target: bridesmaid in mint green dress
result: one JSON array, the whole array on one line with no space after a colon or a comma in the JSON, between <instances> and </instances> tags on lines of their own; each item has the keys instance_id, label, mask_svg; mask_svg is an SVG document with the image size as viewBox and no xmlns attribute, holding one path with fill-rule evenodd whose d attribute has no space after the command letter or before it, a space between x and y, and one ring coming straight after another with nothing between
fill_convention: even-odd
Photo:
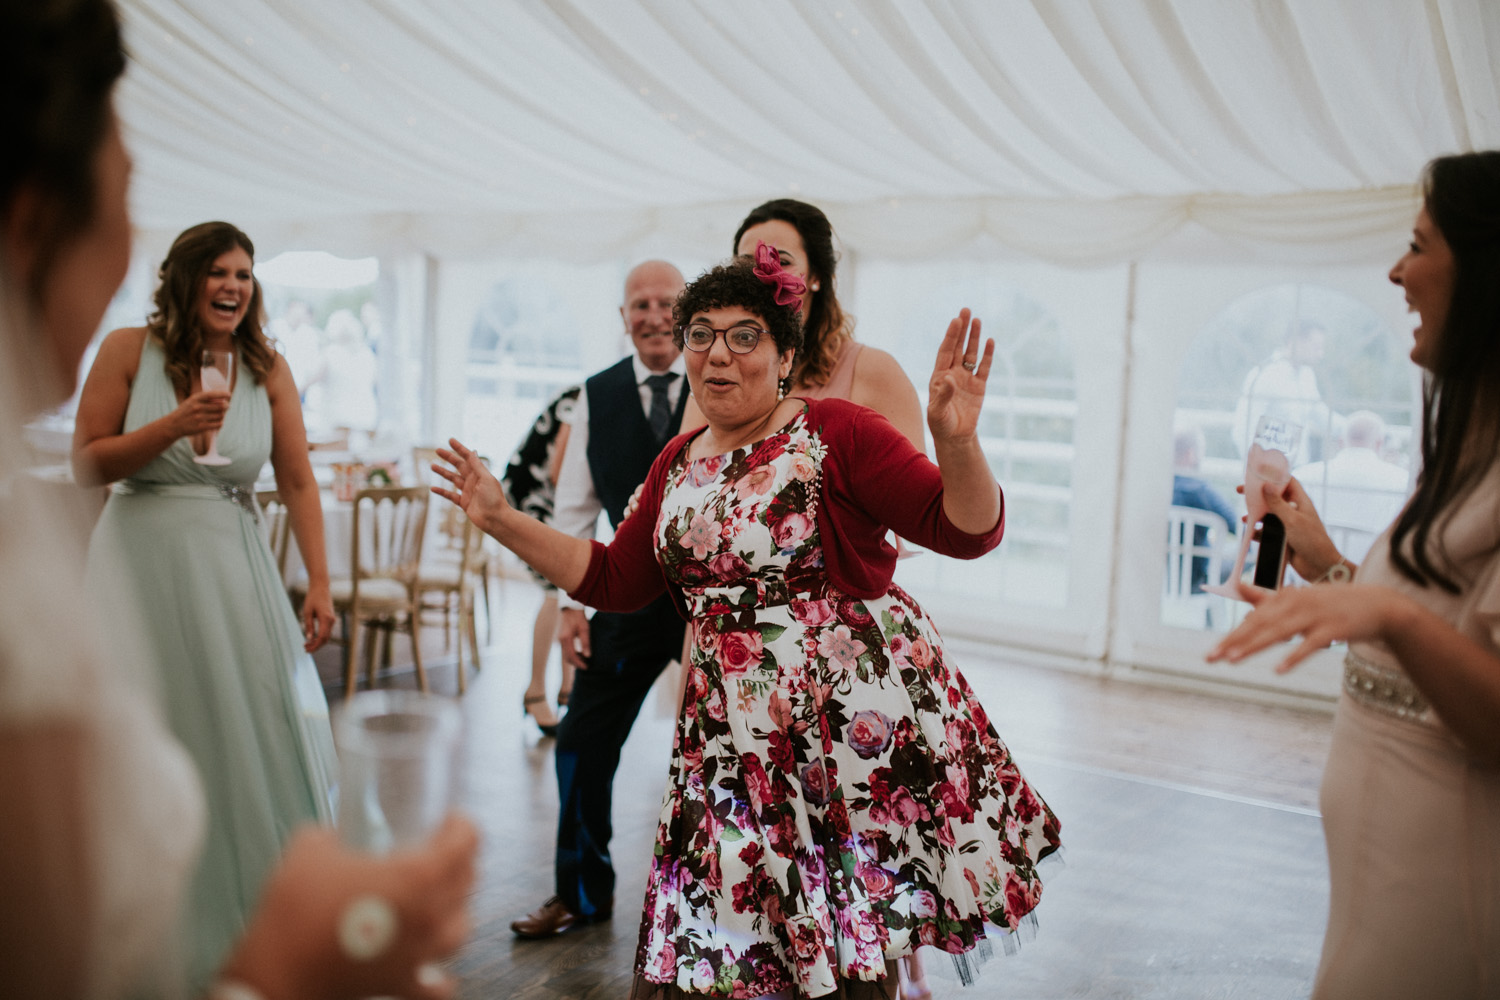
<instances>
[{"instance_id":1,"label":"bridesmaid in mint green dress","mask_svg":"<svg viewBox=\"0 0 1500 1000\"><path fill-rule=\"evenodd\" d=\"M90 583L133 601L155 647L160 693L171 727L195 759L209 805L210 833L184 916L188 981L201 989L239 937L289 833L304 821L330 821L330 787L335 765L326 701L309 653L326 640L333 623L318 493L312 476L296 388L287 365L260 331L261 293L252 273L253 247L243 233L225 223L206 223L182 233L169 252L147 327L116 330L104 340L81 397L74 443L75 469L81 482L114 483L90 546ZM299 624L257 520L253 481L269 458L309 572L310 593ZM203 392L200 371L203 350L231 351L236 358L230 392ZM227 465L198 464L213 432Z\"/></svg>"}]
</instances>

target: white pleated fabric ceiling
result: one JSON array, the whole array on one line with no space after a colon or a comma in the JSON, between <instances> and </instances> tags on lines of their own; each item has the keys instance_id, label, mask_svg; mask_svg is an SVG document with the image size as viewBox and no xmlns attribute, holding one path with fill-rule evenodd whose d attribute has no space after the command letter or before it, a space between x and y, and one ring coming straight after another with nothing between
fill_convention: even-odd
<instances>
[{"instance_id":1,"label":"white pleated fabric ceiling","mask_svg":"<svg viewBox=\"0 0 1500 1000\"><path fill-rule=\"evenodd\" d=\"M654 234L721 252L725 229L756 201L786 194L820 203L836 219L845 242L877 256L930 257L985 237L1019 254L1076 266L1136 259L1191 221L1234 240L1300 247L1307 258L1348 259L1384 251L1410 221L1415 175L1436 154L1500 145L1500 5L1490 0L936 0L930 2L589 0L122 0L133 65L121 91L121 109L137 164L134 194L138 226L168 233L205 218L229 218L255 232L264 249L312 245L353 254L418 250L441 256L536 254L581 260L614 258Z\"/></svg>"}]
</instances>

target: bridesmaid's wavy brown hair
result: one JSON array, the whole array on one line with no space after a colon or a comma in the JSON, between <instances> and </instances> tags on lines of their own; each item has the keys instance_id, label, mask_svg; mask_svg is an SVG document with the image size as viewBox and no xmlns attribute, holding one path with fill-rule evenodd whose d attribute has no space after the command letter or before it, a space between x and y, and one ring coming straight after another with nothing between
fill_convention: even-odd
<instances>
[{"instance_id":1,"label":"bridesmaid's wavy brown hair","mask_svg":"<svg viewBox=\"0 0 1500 1000\"><path fill-rule=\"evenodd\" d=\"M803 318L804 340L791 373L791 384L822 385L827 383L844 343L852 337L853 318L843 312L835 291L837 259L831 224L825 214L814 205L794 199L775 199L756 207L745 217L735 234L731 253L736 253L741 238L749 228L775 219L793 225L801 237L809 268L808 279L822 286L808 297L807 315Z\"/></svg>"},{"instance_id":2,"label":"bridesmaid's wavy brown hair","mask_svg":"<svg viewBox=\"0 0 1500 1000\"><path fill-rule=\"evenodd\" d=\"M238 247L254 260L254 248L249 236L227 222L206 222L185 230L174 241L158 272L160 283L154 295L155 310L147 319L147 331L161 343L166 357L166 371L177 391L185 397L190 390L192 372L200 366L204 338L199 325L197 309L209 271L217 258ZM263 384L274 366L276 353L263 330L264 310L261 286L252 274L252 299L234 335L242 368L250 373L257 384Z\"/></svg>"}]
</instances>

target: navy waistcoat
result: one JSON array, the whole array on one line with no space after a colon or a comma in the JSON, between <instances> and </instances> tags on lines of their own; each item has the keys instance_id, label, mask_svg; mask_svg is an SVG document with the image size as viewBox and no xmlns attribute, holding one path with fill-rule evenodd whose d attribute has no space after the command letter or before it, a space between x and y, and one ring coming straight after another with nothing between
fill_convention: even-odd
<instances>
[{"instance_id":1,"label":"navy waistcoat","mask_svg":"<svg viewBox=\"0 0 1500 1000\"><path fill-rule=\"evenodd\" d=\"M628 499L645 478L660 449L643 409L632 360L627 358L589 378L584 384L587 397L589 434L586 455L595 491L613 527L618 528ZM673 411L671 426L673 435L680 424L688 394L684 385Z\"/></svg>"}]
</instances>

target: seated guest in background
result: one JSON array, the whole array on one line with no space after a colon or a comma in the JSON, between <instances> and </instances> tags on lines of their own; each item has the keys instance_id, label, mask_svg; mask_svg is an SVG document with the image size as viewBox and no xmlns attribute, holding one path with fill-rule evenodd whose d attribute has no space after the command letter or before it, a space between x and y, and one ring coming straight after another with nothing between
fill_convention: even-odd
<instances>
[{"instance_id":1,"label":"seated guest in background","mask_svg":"<svg viewBox=\"0 0 1500 1000\"><path fill-rule=\"evenodd\" d=\"M286 358L301 399L307 404L310 390L319 385L328 374L324 353L324 334L314 322L312 309L306 301L292 298L286 303L282 316L271 322L269 333L277 348Z\"/></svg>"},{"instance_id":2,"label":"seated guest in background","mask_svg":"<svg viewBox=\"0 0 1500 1000\"><path fill-rule=\"evenodd\" d=\"M112 617L112 602L83 600L79 573L86 526L24 492L25 419L71 395L82 356L127 270L131 235L127 204L129 164L112 107L112 87L126 65L114 8L103 0L4 0L0 5L0 126L7 142L0 164L0 577L10 582L0 608L0 953L0 994L20 998L194 997L203 994L177 970L173 953L194 947L196 913L181 906L204 833L204 789L190 757L162 723L138 631L129 617ZM378 858L344 849L331 829L305 829L296 835L264 884L210 995L289 1000L296 997L353 998L386 995L432 1000L451 997L456 984L432 963L456 951L467 934L467 895L473 883L476 836L469 822L454 817L422 848ZM339 943L371 908L390 917L387 940L362 954ZM208 425L216 404L195 403L197 426ZM236 608L213 608L214 617L233 615Z\"/></svg>"},{"instance_id":3,"label":"seated guest in background","mask_svg":"<svg viewBox=\"0 0 1500 1000\"><path fill-rule=\"evenodd\" d=\"M325 643L335 622L324 549L321 501L311 468L297 391L287 361L274 351L261 330L261 300L249 237L225 222L195 225L176 238L161 267L154 311L145 326L115 330L104 339L80 397L73 447L77 480L115 484L92 538L90 575L96 588L122 589L140 608L141 625L153 647L168 722L192 755L208 795L209 833L190 895L195 953L187 957L198 985L216 970L239 933L291 830L303 822L331 819L329 789L336 762L321 684L309 653ZM253 483L269 457L308 573L309 588L300 626L258 522ZM203 353L227 351L235 358L228 392L206 388L201 377ZM213 437L228 465L198 463Z\"/></svg>"},{"instance_id":4,"label":"seated guest in background","mask_svg":"<svg viewBox=\"0 0 1500 1000\"><path fill-rule=\"evenodd\" d=\"M1240 514L1205 480L1198 476L1205 447L1203 431L1197 427L1190 427L1178 431L1174 436L1174 478L1171 505L1199 509L1217 514L1223 518L1230 534L1236 534L1240 523ZM1204 557L1193 557L1191 571L1191 593L1203 593L1203 587L1208 581L1208 559ZM1208 543L1208 528L1198 525L1194 530L1193 545L1198 548ZM1216 584L1224 581L1211 581Z\"/></svg>"},{"instance_id":5,"label":"seated guest in background","mask_svg":"<svg viewBox=\"0 0 1500 1000\"><path fill-rule=\"evenodd\" d=\"M352 431L367 435L376 432L379 414L376 386L378 375L376 354L367 340L363 325L350 309L339 309L329 316L326 328L327 345L324 356L326 373L321 385L320 402L324 422L339 431Z\"/></svg>"},{"instance_id":6,"label":"seated guest in background","mask_svg":"<svg viewBox=\"0 0 1500 1000\"><path fill-rule=\"evenodd\" d=\"M1293 472L1313 500L1326 526L1355 530L1344 547L1344 554L1352 561L1362 561L1376 535L1397 516L1407 497L1411 479L1408 469L1389 462L1382 457L1386 432L1385 422L1375 412L1356 411L1348 417L1343 433L1344 445L1331 459L1298 467Z\"/></svg>"},{"instance_id":7,"label":"seated guest in background","mask_svg":"<svg viewBox=\"0 0 1500 1000\"><path fill-rule=\"evenodd\" d=\"M705 429L675 437L653 463L639 506L607 546L563 535L507 506L498 483L469 450L455 442L445 495L477 524L580 600L604 608L629 608L664 595L694 621L694 648L645 900L633 998L709 995L866 998L896 995L895 961L925 943L965 957L990 933L1014 932L1040 901L1036 863L1059 847L1058 821L1021 774L924 611L891 581L897 557L888 529L944 554L975 558L999 544L1004 504L976 434L993 352L966 310L948 326L931 376L928 413L936 466L880 414L842 400L806 400L784 394L802 332L796 312L803 283L762 243L753 262L742 258L701 275L678 299L674 319L692 390L708 420Z\"/></svg>"}]
</instances>

